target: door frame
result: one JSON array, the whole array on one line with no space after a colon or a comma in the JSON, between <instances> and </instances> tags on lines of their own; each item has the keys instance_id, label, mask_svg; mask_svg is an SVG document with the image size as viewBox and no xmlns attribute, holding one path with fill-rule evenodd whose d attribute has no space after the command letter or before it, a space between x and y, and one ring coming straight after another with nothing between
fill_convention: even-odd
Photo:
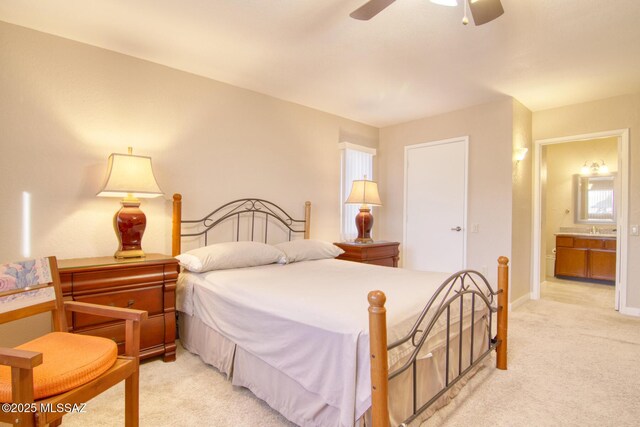
<instances>
[{"instance_id":1,"label":"door frame","mask_svg":"<svg viewBox=\"0 0 640 427\"><path fill-rule=\"evenodd\" d=\"M403 242L407 242L407 219L408 211L407 207L408 201L407 195L408 187L408 159L409 151L415 149L453 143L463 143L464 147L464 179L463 222L462 226L463 238L463 260L462 258L463 269L467 269L467 221L468 199L468 185L469 173L468 169L469 161L469 136L462 136L446 139L404 146L404 164L403 215ZM405 254L405 250L406 244L401 245L401 259L406 259Z\"/></svg>"},{"instance_id":2,"label":"door frame","mask_svg":"<svg viewBox=\"0 0 640 427\"><path fill-rule=\"evenodd\" d=\"M615 307L620 313L640 316L640 310L626 306L628 262L628 232L629 190L629 128L601 132L538 140L534 141L534 183L533 195L534 195L532 264L531 299L540 299L540 291L541 279L540 275L541 261L540 251L542 238L541 183L542 150L545 146L562 143L591 140L608 137L618 137L618 172L620 193L616 196L618 204L617 208L617 239Z\"/></svg>"}]
</instances>

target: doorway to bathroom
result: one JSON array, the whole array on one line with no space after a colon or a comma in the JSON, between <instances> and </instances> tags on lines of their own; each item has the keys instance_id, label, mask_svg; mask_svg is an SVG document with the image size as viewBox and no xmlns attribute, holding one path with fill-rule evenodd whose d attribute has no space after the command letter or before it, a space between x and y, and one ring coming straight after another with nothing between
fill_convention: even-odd
<instances>
[{"instance_id":1,"label":"doorway to bathroom","mask_svg":"<svg viewBox=\"0 0 640 427\"><path fill-rule=\"evenodd\" d=\"M537 299L541 297L566 302L591 305L607 306L624 312L626 305L626 251L627 239L626 227L628 204L628 129L608 132L536 141L534 148L534 234L532 298Z\"/></svg>"}]
</instances>

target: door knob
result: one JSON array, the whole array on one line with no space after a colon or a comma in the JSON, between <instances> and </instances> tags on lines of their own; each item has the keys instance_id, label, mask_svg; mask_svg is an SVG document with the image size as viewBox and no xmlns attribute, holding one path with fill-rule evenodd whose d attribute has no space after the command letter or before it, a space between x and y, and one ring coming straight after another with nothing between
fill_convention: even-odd
<instances>
[{"instance_id":1,"label":"door knob","mask_svg":"<svg viewBox=\"0 0 640 427\"><path fill-rule=\"evenodd\" d=\"M463 229L459 226L455 227L450 229L453 231L458 231L458 232L462 230Z\"/></svg>"}]
</instances>

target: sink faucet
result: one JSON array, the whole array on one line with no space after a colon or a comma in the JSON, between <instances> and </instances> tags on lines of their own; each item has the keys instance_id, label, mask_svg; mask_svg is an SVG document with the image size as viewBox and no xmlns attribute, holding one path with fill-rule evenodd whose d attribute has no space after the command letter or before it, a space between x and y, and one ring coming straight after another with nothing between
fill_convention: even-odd
<instances>
[{"instance_id":1,"label":"sink faucet","mask_svg":"<svg viewBox=\"0 0 640 427\"><path fill-rule=\"evenodd\" d=\"M599 229L594 225L595 226L592 226L591 230L591 234L597 234L599 233Z\"/></svg>"}]
</instances>

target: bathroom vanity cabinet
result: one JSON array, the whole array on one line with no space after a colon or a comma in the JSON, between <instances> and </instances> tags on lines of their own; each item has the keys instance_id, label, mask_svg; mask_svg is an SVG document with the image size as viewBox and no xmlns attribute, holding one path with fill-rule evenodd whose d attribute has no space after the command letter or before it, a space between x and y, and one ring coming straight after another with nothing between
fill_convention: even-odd
<instances>
[{"instance_id":1,"label":"bathroom vanity cabinet","mask_svg":"<svg viewBox=\"0 0 640 427\"><path fill-rule=\"evenodd\" d=\"M616 238L609 236L565 234L556 234L556 250L555 277L581 278L615 282L616 274Z\"/></svg>"}]
</instances>

